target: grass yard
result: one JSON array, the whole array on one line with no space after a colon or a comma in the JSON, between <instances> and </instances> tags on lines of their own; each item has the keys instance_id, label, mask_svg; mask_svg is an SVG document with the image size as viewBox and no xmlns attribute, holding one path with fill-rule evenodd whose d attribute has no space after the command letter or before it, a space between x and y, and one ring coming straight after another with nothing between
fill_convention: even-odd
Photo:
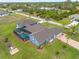
<instances>
[{"instance_id":1,"label":"grass yard","mask_svg":"<svg viewBox=\"0 0 79 59\"><path fill-rule=\"evenodd\" d=\"M19 20L26 19L26 17L24 16L19 15L12 13L12 14L8 16L0 17L0 24L4 23L13 22Z\"/></svg>"},{"instance_id":2,"label":"grass yard","mask_svg":"<svg viewBox=\"0 0 79 59\"><path fill-rule=\"evenodd\" d=\"M23 20L27 19L27 17L13 13L8 16L0 17L0 24L5 23L14 22L19 20ZM32 19L33 21L38 22L38 20Z\"/></svg>"},{"instance_id":3,"label":"grass yard","mask_svg":"<svg viewBox=\"0 0 79 59\"><path fill-rule=\"evenodd\" d=\"M70 24L71 23L70 19L66 18L65 19L58 21L60 23L64 25Z\"/></svg>"},{"instance_id":4,"label":"grass yard","mask_svg":"<svg viewBox=\"0 0 79 59\"><path fill-rule=\"evenodd\" d=\"M18 12L21 13L29 15L27 12ZM31 18L32 20L38 22L39 20ZM31 14L31 16L32 16L32 15Z\"/></svg>"},{"instance_id":5,"label":"grass yard","mask_svg":"<svg viewBox=\"0 0 79 59\"><path fill-rule=\"evenodd\" d=\"M79 42L79 33L74 34L76 35L74 35L73 34L71 38Z\"/></svg>"},{"instance_id":6,"label":"grass yard","mask_svg":"<svg viewBox=\"0 0 79 59\"><path fill-rule=\"evenodd\" d=\"M48 28L58 27L56 26L58 25L51 24L47 23L49 22L45 22L40 24Z\"/></svg>"},{"instance_id":7,"label":"grass yard","mask_svg":"<svg viewBox=\"0 0 79 59\"><path fill-rule=\"evenodd\" d=\"M62 59L79 59L79 51L65 44L58 40L53 41L51 44L48 44L39 52L35 46L34 48L32 44L31 43L31 42L24 43L19 40L14 36L13 31L15 29L16 25L14 24L16 24L15 20L14 22L4 23L3 22L0 26L0 59L55 59L55 52L58 51L59 51L59 58ZM18 53L12 56L10 54L4 42L3 41L7 36L9 39L13 44L15 46L20 50ZM65 47L65 52L63 55L62 50L62 46L65 45L68 47L66 49ZM49 24L51 25L47 24L46 22L44 25L48 27L54 27L54 25ZM12 17L10 20L14 20ZM15 19L18 20L18 18Z\"/></svg>"},{"instance_id":8,"label":"grass yard","mask_svg":"<svg viewBox=\"0 0 79 59\"><path fill-rule=\"evenodd\" d=\"M56 27L59 28L63 30L63 27L55 25L56 24L50 24L47 22L42 23L40 24L48 28L52 28Z\"/></svg>"}]
</instances>

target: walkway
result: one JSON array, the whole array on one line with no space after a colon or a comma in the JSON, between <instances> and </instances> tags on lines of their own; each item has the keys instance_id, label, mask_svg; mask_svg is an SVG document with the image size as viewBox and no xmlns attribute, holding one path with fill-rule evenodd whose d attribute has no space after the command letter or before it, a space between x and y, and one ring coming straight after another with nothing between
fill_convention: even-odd
<instances>
[{"instance_id":1,"label":"walkway","mask_svg":"<svg viewBox=\"0 0 79 59\"><path fill-rule=\"evenodd\" d=\"M65 34L63 35L62 35L58 37L57 38L63 42L66 43L71 46L79 50L79 42L76 41L71 39L67 39L66 34Z\"/></svg>"}]
</instances>

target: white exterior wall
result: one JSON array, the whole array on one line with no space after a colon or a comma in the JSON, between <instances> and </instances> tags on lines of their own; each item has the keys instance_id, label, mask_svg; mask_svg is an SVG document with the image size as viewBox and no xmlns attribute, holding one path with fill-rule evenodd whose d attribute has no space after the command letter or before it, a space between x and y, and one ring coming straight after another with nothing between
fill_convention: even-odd
<instances>
[{"instance_id":1,"label":"white exterior wall","mask_svg":"<svg viewBox=\"0 0 79 59\"><path fill-rule=\"evenodd\" d=\"M19 28L19 25L17 23L16 28Z\"/></svg>"},{"instance_id":2,"label":"white exterior wall","mask_svg":"<svg viewBox=\"0 0 79 59\"><path fill-rule=\"evenodd\" d=\"M63 34L61 33L57 34L59 35L54 35L54 38L50 39L49 43L50 41L50 43L57 37Z\"/></svg>"},{"instance_id":3,"label":"white exterior wall","mask_svg":"<svg viewBox=\"0 0 79 59\"><path fill-rule=\"evenodd\" d=\"M49 40L50 44L56 37L56 35L54 35L54 37Z\"/></svg>"}]
</instances>

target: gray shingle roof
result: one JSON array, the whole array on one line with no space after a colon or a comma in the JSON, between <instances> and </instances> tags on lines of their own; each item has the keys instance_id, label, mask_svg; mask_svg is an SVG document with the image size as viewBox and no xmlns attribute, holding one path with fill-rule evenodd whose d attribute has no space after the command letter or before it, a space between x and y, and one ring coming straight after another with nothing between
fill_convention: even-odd
<instances>
[{"instance_id":1,"label":"gray shingle roof","mask_svg":"<svg viewBox=\"0 0 79 59\"><path fill-rule=\"evenodd\" d=\"M71 15L68 17L74 19L79 20L79 14L72 14L74 15Z\"/></svg>"},{"instance_id":2,"label":"gray shingle roof","mask_svg":"<svg viewBox=\"0 0 79 59\"><path fill-rule=\"evenodd\" d=\"M26 27L32 26L30 25L36 23L38 23L29 19L25 19L27 20L22 20L16 23L20 26L19 27L27 26Z\"/></svg>"},{"instance_id":3,"label":"gray shingle roof","mask_svg":"<svg viewBox=\"0 0 79 59\"><path fill-rule=\"evenodd\" d=\"M59 28L52 28L50 29L46 29L34 34L35 38L39 41L37 42L43 43L47 38L48 40L50 36L54 37L54 35L57 35L62 32Z\"/></svg>"},{"instance_id":4,"label":"gray shingle roof","mask_svg":"<svg viewBox=\"0 0 79 59\"><path fill-rule=\"evenodd\" d=\"M39 24L36 24L32 26L33 25L29 25L37 22L35 22L30 20L23 20L25 21L20 21L18 24L21 26L28 26L25 28L24 29L32 33L32 35L36 38L38 42L43 43L47 38L48 40L50 36L54 37L54 35L56 35L60 33L61 32L63 31L58 28L53 28L49 29Z\"/></svg>"},{"instance_id":5,"label":"gray shingle roof","mask_svg":"<svg viewBox=\"0 0 79 59\"><path fill-rule=\"evenodd\" d=\"M36 25L28 27L29 28L24 28L27 30L33 33L36 33L41 31L45 29L47 29L47 28L39 24L36 24Z\"/></svg>"}]
</instances>

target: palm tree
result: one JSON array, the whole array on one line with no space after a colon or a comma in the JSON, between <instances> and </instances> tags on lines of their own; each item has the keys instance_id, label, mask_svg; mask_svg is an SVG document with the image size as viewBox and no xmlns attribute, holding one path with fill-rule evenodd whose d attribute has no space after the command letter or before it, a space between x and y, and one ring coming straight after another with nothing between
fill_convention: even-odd
<instances>
[{"instance_id":1,"label":"palm tree","mask_svg":"<svg viewBox=\"0 0 79 59\"><path fill-rule=\"evenodd\" d=\"M73 26L70 28L69 29L66 33L66 35L67 39L69 39L71 37L75 35L76 33L76 26ZM67 41L68 44L68 40Z\"/></svg>"}]
</instances>

